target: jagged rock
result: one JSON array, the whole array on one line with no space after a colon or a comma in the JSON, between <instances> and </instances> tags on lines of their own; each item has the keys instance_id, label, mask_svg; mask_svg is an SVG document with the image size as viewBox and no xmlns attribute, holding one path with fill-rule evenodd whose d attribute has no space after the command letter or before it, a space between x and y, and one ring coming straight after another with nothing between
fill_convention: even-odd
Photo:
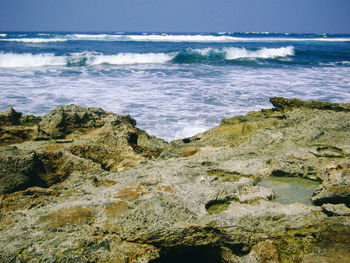
<instances>
[{"instance_id":1,"label":"jagged rock","mask_svg":"<svg viewBox=\"0 0 350 263\"><path fill-rule=\"evenodd\" d=\"M0 149L0 194L5 194L24 189L34 185L43 185L43 183L38 176L40 171L40 162L35 152L22 151L12 146L2 147Z\"/></svg>"},{"instance_id":2,"label":"jagged rock","mask_svg":"<svg viewBox=\"0 0 350 263\"><path fill-rule=\"evenodd\" d=\"M32 115L26 115L22 116L22 113L16 112L13 108L9 108L6 112L0 113L0 145L8 145L16 143L19 143L30 140L38 133L37 125L41 119L40 117L36 117Z\"/></svg>"},{"instance_id":3,"label":"jagged rock","mask_svg":"<svg viewBox=\"0 0 350 263\"><path fill-rule=\"evenodd\" d=\"M350 103L333 103L317 101L304 101L297 99L289 99L281 97L272 97L274 98L270 98L270 102L272 103L276 110L280 111L284 111L296 108L303 108L316 109L323 110L342 111L349 112L350 110Z\"/></svg>"},{"instance_id":4,"label":"jagged rock","mask_svg":"<svg viewBox=\"0 0 350 263\"><path fill-rule=\"evenodd\" d=\"M275 109L251 112L246 115L223 120L218 127L192 137L167 143L136 128L135 123L130 117L118 115L94 108L83 108L73 105L59 107L43 117L38 133L52 136L46 141L34 141L30 139L15 145L20 153L16 158L20 161L24 153L34 152L42 168L38 175L48 188L43 188L31 183L0 196L0 262L7 262L232 262L310 262L314 260L321 262L346 262L350 260L350 225L347 212L347 188L350 184L350 115L346 104L328 104L280 99L275 101ZM285 191L274 193L271 187L263 187L258 184L271 176L287 177L292 185L299 177L315 180L321 184L312 198L314 205L307 200L296 199ZM275 194L286 194L290 204L279 203ZM54 139L53 131L64 133L64 139Z\"/></svg>"},{"instance_id":5,"label":"jagged rock","mask_svg":"<svg viewBox=\"0 0 350 263\"><path fill-rule=\"evenodd\" d=\"M344 204L335 204L337 205L329 204L323 204L322 206L322 210L327 214L331 216L350 216L350 208L348 207Z\"/></svg>"},{"instance_id":6,"label":"jagged rock","mask_svg":"<svg viewBox=\"0 0 350 263\"><path fill-rule=\"evenodd\" d=\"M33 177L39 176L40 186L49 186L61 182L74 171L99 172L106 170L112 171L134 166L143 161L158 157L163 148L167 145L165 141L149 135L143 131L135 128L136 122L128 115L118 115L95 108L85 108L75 105L59 106L42 118L30 115L26 115L19 119L22 113L17 113L12 109L2 115L7 116L16 116L21 125L14 126L9 124L0 130L0 145L18 144L17 159L26 159L26 152L33 152L40 163L40 168ZM8 188L7 192L11 192L39 184L29 182L29 177L21 176L27 181L19 187ZM21 178L18 174L15 178Z\"/></svg>"},{"instance_id":7,"label":"jagged rock","mask_svg":"<svg viewBox=\"0 0 350 263\"><path fill-rule=\"evenodd\" d=\"M7 111L0 113L0 126L11 125L16 125L20 124L20 119L22 114L18 112L16 112L13 108L9 108Z\"/></svg>"},{"instance_id":8,"label":"jagged rock","mask_svg":"<svg viewBox=\"0 0 350 263\"><path fill-rule=\"evenodd\" d=\"M109 121L115 125L117 125L123 122L127 122L134 126L137 122L129 117L131 116L115 115L115 114L106 112L99 108L87 108L81 107L77 105L71 104L73 105L62 106L58 106L47 114L43 116L42 120L40 123L40 129L44 131L49 134L53 132L59 132L63 135L64 134L68 134L72 132L76 129L82 129L97 128L101 127L108 121L107 119L112 117L114 119Z\"/></svg>"},{"instance_id":9,"label":"jagged rock","mask_svg":"<svg viewBox=\"0 0 350 263\"><path fill-rule=\"evenodd\" d=\"M337 204L344 203L348 205L350 205L350 185L326 185L321 188L317 189L314 196L312 198L313 203L317 205L321 205L326 203Z\"/></svg>"}]
</instances>

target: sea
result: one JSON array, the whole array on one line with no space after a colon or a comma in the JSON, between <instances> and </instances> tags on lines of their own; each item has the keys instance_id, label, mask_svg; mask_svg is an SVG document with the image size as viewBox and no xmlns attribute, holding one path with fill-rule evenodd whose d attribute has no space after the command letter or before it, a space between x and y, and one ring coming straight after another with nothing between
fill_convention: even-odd
<instances>
[{"instance_id":1,"label":"sea","mask_svg":"<svg viewBox=\"0 0 350 263\"><path fill-rule=\"evenodd\" d=\"M350 35L336 34L307 34L252 32L243 33L227 32L206 33L122 32L0 32L0 112L12 107L25 114L43 115L58 105L73 104L91 107L97 107L120 114L128 114L137 120L137 127L168 141L188 137L218 125L222 119L264 108L271 108L269 97L279 96L309 100L318 100L332 102L350 102Z\"/></svg>"}]
</instances>

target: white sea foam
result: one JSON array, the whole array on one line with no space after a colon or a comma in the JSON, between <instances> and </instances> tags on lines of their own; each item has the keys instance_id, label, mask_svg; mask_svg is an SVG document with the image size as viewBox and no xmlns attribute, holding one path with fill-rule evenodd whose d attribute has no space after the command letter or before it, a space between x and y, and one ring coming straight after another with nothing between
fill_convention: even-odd
<instances>
[{"instance_id":1,"label":"white sea foam","mask_svg":"<svg viewBox=\"0 0 350 263\"><path fill-rule=\"evenodd\" d=\"M190 137L196 134L205 132L207 130L212 127L205 126L205 128L202 123L200 124L195 123L191 122L193 123L184 123L179 127L183 127L183 128L175 133L174 138L175 139L179 139L183 138Z\"/></svg>"},{"instance_id":2,"label":"white sea foam","mask_svg":"<svg viewBox=\"0 0 350 263\"><path fill-rule=\"evenodd\" d=\"M293 56L294 54L294 47L292 46L287 46L289 47L273 48L262 48L258 50L253 51L245 49L246 48L237 48L233 47L225 49L226 53L226 58L227 60L231 60L243 58L275 58L280 57Z\"/></svg>"},{"instance_id":3,"label":"white sea foam","mask_svg":"<svg viewBox=\"0 0 350 263\"><path fill-rule=\"evenodd\" d=\"M6 34L0 34L0 37L6 37L8 35Z\"/></svg>"},{"instance_id":4,"label":"white sea foam","mask_svg":"<svg viewBox=\"0 0 350 263\"><path fill-rule=\"evenodd\" d=\"M263 108L270 108L269 97L282 96L290 98L314 99L338 102L348 102L350 96L349 83L350 67L284 67L276 68L264 67L260 68L250 67L227 67L212 65L201 65L164 63L155 67L149 64L141 65L132 65L124 67L108 67L101 69L97 67L86 67L72 68L58 67L29 69L31 68L0 68L0 96L2 100L0 110L4 111L11 106L24 113L45 114L56 105L73 103L85 106L101 107L106 110L122 114L129 114L137 120L137 127L144 129L151 134L168 140L177 139L190 136L219 124L221 119ZM100 54L91 54L92 57Z\"/></svg>"},{"instance_id":5,"label":"white sea foam","mask_svg":"<svg viewBox=\"0 0 350 263\"><path fill-rule=\"evenodd\" d=\"M18 42L31 43L40 43L57 42L63 42L67 41L67 39L57 38L12 38L10 39L0 39L0 41Z\"/></svg>"},{"instance_id":6,"label":"white sea foam","mask_svg":"<svg viewBox=\"0 0 350 263\"><path fill-rule=\"evenodd\" d=\"M84 64L89 65L109 64L114 65L149 64L153 63L156 64L165 63L171 60L176 55L171 55L164 53L147 53L143 54L137 53L122 53L115 55L104 55L97 53L83 52L81 53L75 53L63 56L56 56L52 53L34 54L24 53L26 54L6 53L0 53L0 67L10 68L15 67L30 67L53 66L78 65Z\"/></svg>"},{"instance_id":7,"label":"white sea foam","mask_svg":"<svg viewBox=\"0 0 350 263\"><path fill-rule=\"evenodd\" d=\"M96 34L74 34L72 35L68 35L68 38L79 40L104 40L110 37L114 37L117 35L100 34L94 35ZM119 35L116 36L119 37Z\"/></svg>"},{"instance_id":8,"label":"white sea foam","mask_svg":"<svg viewBox=\"0 0 350 263\"><path fill-rule=\"evenodd\" d=\"M127 38L127 40L138 41L145 41L166 42L228 42L237 41L239 38L229 36L219 35L221 36L203 35L171 35L163 34L161 35L125 35L123 36Z\"/></svg>"},{"instance_id":9,"label":"white sea foam","mask_svg":"<svg viewBox=\"0 0 350 263\"><path fill-rule=\"evenodd\" d=\"M93 57L92 61L88 63L92 65L105 64L119 65L142 64L148 64L153 63L157 64L161 63L165 63L169 61L174 57L170 55L163 53L147 53L143 54L133 53L119 53L121 54L113 55L101 55Z\"/></svg>"},{"instance_id":10,"label":"white sea foam","mask_svg":"<svg viewBox=\"0 0 350 263\"><path fill-rule=\"evenodd\" d=\"M13 67L36 67L52 65L66 65L66 58L62 56L54 56L56 55L50 53L42 54L31 54L25 53L27 54L5 53L0 53L0 67L12 68Z\"/></svg>"}]
</instances>

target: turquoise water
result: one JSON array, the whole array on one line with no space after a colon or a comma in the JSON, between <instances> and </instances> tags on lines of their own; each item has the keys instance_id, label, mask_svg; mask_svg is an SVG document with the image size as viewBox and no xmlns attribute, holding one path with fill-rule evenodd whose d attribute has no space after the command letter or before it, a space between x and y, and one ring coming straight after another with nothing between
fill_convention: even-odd
<instances>
[{"instance_id":1,"label":"turquoise water","mask_svg":"<svg viewBox=\"0 0 350 263\"><path fill-rule=\"evenodd\" d=\"M106 33L16 32L0 32L0 111L6 110L10 106L25 113L43 114L57 105L74 103L84 106L95 106L118 113L129 114L137 120L137 126L152 134L167 140L186 137L218 125L221 119L252 110L271 107L268 98L274 96L284 96L289 98L314 99L336 102L350 102L350 35L253 33L146 33L110 32Z\"/></svg>"}]
</instances>

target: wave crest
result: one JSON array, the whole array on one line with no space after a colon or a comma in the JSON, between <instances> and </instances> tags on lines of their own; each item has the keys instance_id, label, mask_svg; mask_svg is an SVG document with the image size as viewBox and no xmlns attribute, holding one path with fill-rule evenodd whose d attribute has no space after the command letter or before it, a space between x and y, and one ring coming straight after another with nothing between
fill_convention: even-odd
<instances>
[{"instance_id":1,"label":"wave crest","mask_svg":"<svg viewBox=\"0 0 350 263\"><path fill-rule=\"evenodd\" d=\"M23 53L25 54L9 53L0 53L0 67L10 68L13 67L30 67L53 66L90 66L104 64L119 65L136 64L165 63L169 61L174 57L169 54L163 53L147 53L143 54L137 53L122 53L115 55L106 55L95 53L84 52L61 56L57 56L51 53L35 54Z\"/></svg>"},{"instance_id":2,"label":"wave crest","mask_svg":"<svg viewBox=\"0 0 350 263\"><path fill-rule=\"evenodd\" d=\"M292 46L286 46L288 47L274 48L262 48L258 50L251 51L244 48L237 48L233 47L225 49L226 55L226 59L228 60L232 60L246 58L254 58L271 59L281 57L293 56L294 54L294 47Z\"/></svg>"},{"instance_id":3,"label":"wave crest","mask_svg":"<svg viewBox=\"0 0 350 263\"><path fill-rule=\"evenodd\" d=\"M169 62L176 63L212 63L244 59L276 59L294 55L294 47L292 46L277 48L263 48L256 50L249 50L242 48L231 47L222 49L209 48L199 49L187 49L176 52L168 53L121 53L113 55L106 55L94 52L89 52L75 53L61 56L57 56L52 53L32 54L26 53L22 54L12 53L0 53L0 67L4 67L8 68L15 67L30 67L53 66L92 66L104 64L117 65L146 64L161 64Z\"/></svg>"},{"instance_id":4,"label":"wave crest","mask_svg":"<svg viewBox=\"0 0 350 263\"><path fill-rule=\"evenodd\" d=\"M40 43L57 42L63 42L67 41L67 39L57 38L10 38L8 39L0 39L0 41L16 42L33 43Z\"/></svg>"},{"instance_id":5,"label":"wave crest","mask_svg":"<svg viewBox=\"0 0 350 263\"><path fill-rule=\"evenodd\" d=\"M0 53L0 67L12 68L15 67L35 67L46 66L50 65L51 66L66 65L66 61L65 57L58 56L54 56L56 55L50 53L38 54L35 55L26 53L25 54L7 53Z\"/></svg>"}]
</instances>

